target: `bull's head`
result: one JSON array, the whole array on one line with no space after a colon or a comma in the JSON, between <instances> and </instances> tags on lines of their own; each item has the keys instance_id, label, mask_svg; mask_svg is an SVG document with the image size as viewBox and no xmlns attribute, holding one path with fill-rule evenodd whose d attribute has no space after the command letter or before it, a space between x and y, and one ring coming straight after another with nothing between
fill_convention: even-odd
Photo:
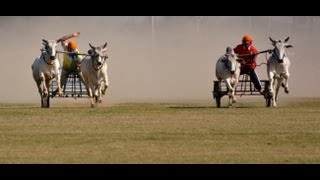
<instances>
[{"instance_id":1,"label":"bull's head","mask_svg":"<svg viewBox=\"0 0 320 180\"><path fill-rule=\"evenodd\" d=\"M54 60L56 57L57 45L57 41L55 40L48 40L42 39L44 47L45 52L47 53L50 58L50 60Z\"/></svg>"},{"instance_id":2,"label":"bull's head","mask_svg":"<svg viewBox=\"0 0 320 180\"><path fill-rule=\"evenodd\" d=\"M286 57L285 47L286 48L292 48L293 46L289 44L287 44L287 43L289 39L289 37L287 37L284 41L280 40L277 41L272 39L273 38L269 37L270 41L271 41L273 46L274 46L273 55L280 63L283 62L284 57Z\"/></svg>"},{"instance_id":3,"label":"bull's head","mask_svg":"<svg viewBox=\"0 0 320 180\"><path fill-rule=\"evenodd\" d=\"M226 65L225 63L226 68L230 69L231 74L234 74L236 70L238 65L237 64L238 59L236 55L232 49L231 47L227 47L226 50L225 57L225 61Z\"/></svg>"},{"instance_id":4,"label":"bull's head","mask_svg":"<svg viewBox=\"0 0 320 180\"><path fill-rule=\"evenodd\" d=\"M107 47L107 41L104 45L95 47L96 46L94 46L89 43L89 46L92 48L88 50L88 54L92 57L92 59L96 65L101 66L104 62L107 57L108 59L108 56L106 54L107 49L106 45Z\"/></svg>"}]
</instances>

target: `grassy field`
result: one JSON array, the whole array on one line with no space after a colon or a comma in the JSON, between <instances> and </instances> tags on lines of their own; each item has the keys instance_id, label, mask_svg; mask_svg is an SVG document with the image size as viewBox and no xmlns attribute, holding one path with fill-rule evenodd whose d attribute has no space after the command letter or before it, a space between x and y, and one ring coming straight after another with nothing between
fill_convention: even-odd
<instances>
[{"instance_id":1,"label":"grassy field","mask_svg":"<svg viewBox=\"0 0 320 180\"><path fill-rule=\"evenodd\" d=\"M89 104L69 106L54 106L48 109L41 109L38 104L0 104L0 163L102 163L106 164L131 163L226 163L320 163L320 98L294 98L278 104L279 108L266 108L262 102L251 101L238 103L235 108L215 108L215 104L188 103L126 103L103 107L89 108Z\"/></svg>"}]
</instances>

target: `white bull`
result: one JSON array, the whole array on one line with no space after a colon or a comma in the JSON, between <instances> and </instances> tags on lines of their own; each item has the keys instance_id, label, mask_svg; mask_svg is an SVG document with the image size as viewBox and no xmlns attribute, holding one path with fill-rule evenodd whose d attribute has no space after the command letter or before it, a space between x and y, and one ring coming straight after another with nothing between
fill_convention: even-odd
<instances>
[{"instance_id":1,"label":"white bull","mask_svg":"<svg viewBox=\"0 0 320 180\"><path fill-rule=\"evenodd\" d=\"M241 61L241 59L238 59L236 55L233 51L232 48L228 47L225 54L219 58L216 64L216 76L220 83L221 83L223 79L225 83L228 90L229 102L229 108L233 105L231 104L236 102L235 93L235 89L239 80L240 72L240 63L237 61Z\"/></svg>"},{"instance_id":2,"label":"white bull","mask_svg":"<svg viewBox=\"0 0 320 180\"><path fill-rule=\"evenodd\" d=\"M89 43L89 46L92 48L88 51L89 55L90 56L87 56L82 60L80 68L81 70L81 74L83 78L83 80L88 92L88 96L90 97L91 101L91 107L93 107L98 104L96 103L100 103L102 102L102 98L105 93L105 92L109 85L108 81L107 70L107 64L106 59L109 57L106 55L107 47L106 49L107 43L101 46L97 47L93 46Z\"/></svg>"},{"instance_id":3,"label":"white bull","mask_svg":"<svg viewBox=\"0 0 320 180\"><path fill-rule=\"evenodd\" d=\"M42 39L44 47L41 51L41 55L40 56L36 58L31 67L32 71L33 77L37 85L39 93L41 97L42 98L46 98L49 94L49 89L54 78L56 79L58 86L58 95L61 96L62 94L62 90L60 86L60 76L61 72L60 67L60 63L57 57L56 56L56 51L57 41L55 40L48 40ZM44 107L42 103L41 102L41 107Z\"/></svg>"},{"instance_id":4,"label":"white bull","mask_svg":"<svg viewBox=\"0 0 320 180\"><path fill-rule=\"evenodd\" d=\"M293 46L286 43L289 39L289 37L288 37L283 41L279 40L277 41L273 40L270 36L270 41L271 41L274 48L272 51L272 55L268 58L267 66L267 70L270 83L269 90L271 97L272 95L273 106L275 107L277 106L276 102L278 98L278 94L280 86L281 84L284 88L284 90L288 95L289 91L289 86L288 81L290 76L289 69L290 65L290 61L286 53L285 49L287 48L291 48ZM283 80L284 78L285 82L283 84Z\"/></svg>"}]
</instances>

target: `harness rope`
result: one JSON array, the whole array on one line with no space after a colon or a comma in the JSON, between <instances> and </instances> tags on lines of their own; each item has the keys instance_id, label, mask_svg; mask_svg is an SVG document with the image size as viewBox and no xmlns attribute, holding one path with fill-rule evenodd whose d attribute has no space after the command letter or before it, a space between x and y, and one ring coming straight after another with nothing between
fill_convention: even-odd
<instances>
[{"instance_id":1,"label":"harness rope","mask_svg":"<svg viewBox=\"0 0 320 180\"><path fill-rule=\"evenodd\" d=\"M91 57L92 61L92 66L96 71L100 70L103 66L105 62L106 58L103 58L103 63L102 61L101 65L99 65L97 69L94 65L94 59L92 58Z\"/></svg>"},{"instance_id":2,"label":"harness rope","mask_svg":"<svg viewBox=\"0 0 320 180\"><path fill-rule=\"evenodd\" d=\"M83 59L88 56L91 56L92 62L92 66L96 71L101 69L103 65L106 60L106 57L108 56L100 56L105 58L104 59L101 65L97 68L94 66L93 59L94 56L92 55L87 54L83 53L77 53L77 55L83 55L84 56ZM71 55L69 54L75 54L71 52L59 51L57 51L57 53L62 53L67 54Z\"/></svg>"},{"instance_id":3,"label":"harness rope","mask_svg":"<svg viewBox=\"0 0 320 180\"><path fill-rule=\"evenodd\" d=\"M46 61L45 58L44 53L48 51L41 49L40 48L41 53L41 57L44 61L46 64L50 65L54 65L54 63L51 64ZM50 58L50 57L49 56L49 58Z\"/></svg>"}]
</instances>

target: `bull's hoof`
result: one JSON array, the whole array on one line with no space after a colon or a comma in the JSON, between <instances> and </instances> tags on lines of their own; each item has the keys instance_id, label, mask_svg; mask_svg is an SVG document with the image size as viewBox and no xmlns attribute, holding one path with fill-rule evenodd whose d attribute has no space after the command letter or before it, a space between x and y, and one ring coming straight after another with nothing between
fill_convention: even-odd
<instances>
[{"instance_id":1,"label":"bull's hoof","mask_svg":"<svg viewBox=\"0 0 320 180\"><path fill-rule=\"evenodd\" d=\"M58 91L56 90L52 92L52 95L53 97L56 96L56 95Z\"/></svg>"},{"instance_id":2,"label":"bull's hoof","mask_svg":"<svg viewBox=\"0 0 320 180\"><path fill-rule=\"evenodd\" d=\"M285 89L285 93L288 94L289 94L289 90L287 89Z\"/></svg>"},{"instance_id":3,"label":"bull's hoof","mask_svg":"<svg viewBox=\"0 0 320 180\"><path fill-rule=\"evenodd\" d=\"M48 96L48 92L44 92L42 97L46 98Z\"/></svg>"},{"instance_id":4,"label":"bull's hoof","mask_svg":"<svg viewBox=\"0 0 320 180\"><path fill-rule=\"evenodd\" d=\"M94 108L96 106L93 104L91 104L91 108Z\"/></svg>"},{"instance_id":5,"label":"bull's hoof","mask_svg":"<svg viewBox=\"0 0 320 180\"><path fill-rule=\"evenodd\" d=\"M268 97L273 97L273 92L269 91L268 95L270 96Z\"/></svg>"},{"instance_id":6,"label":"bull's hoof","mask_svg":"<svg viewBox=\"0 0 320 180\"><path fill-rule=\"evenodd\" d=\"M265 94L264 90L260 89L259 92L262 96L263 95Z\"/></svg>"}]
</instances>

